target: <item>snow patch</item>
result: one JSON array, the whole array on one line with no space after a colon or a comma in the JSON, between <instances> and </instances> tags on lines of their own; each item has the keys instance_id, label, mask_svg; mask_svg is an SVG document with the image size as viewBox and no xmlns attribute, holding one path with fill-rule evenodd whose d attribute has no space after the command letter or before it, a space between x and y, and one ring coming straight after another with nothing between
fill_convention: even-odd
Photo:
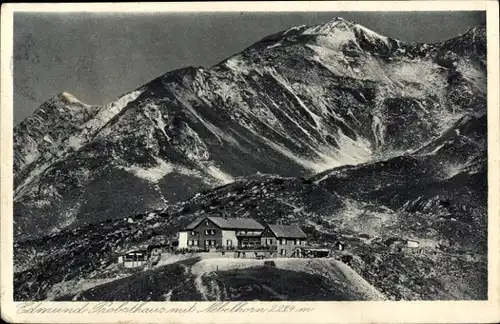
<instances>
[{"instance_id":1,"label":"snow patch","mask_svg":"<svg viewBox=\"0 0 500 324\"><path fill-rule=\"evenodd\" d=\"M285 35L291 32L296 30L300 30L306 27L306 25L301 25L299 26L298 26L290 28L283 32L283 35Z\"/></svg>"},{"instance_id":2,"label":"snow patch","mask_svg":"<svg viewBox=\"0 0 500 324\"><path fill-rule=\"evenodd\" d=\"M151 103L145 107L143 111L146 117L152 121L158 129L162 132L165 137L165 138L170 139L165 130L167 126L162 117L162 113L159 109L158 105Z\"/></svg>"},{"instance_id":3,"label":"snow patch","mask_svg":"<svg viewBox=\"0 0 500 324\"><path fill-rule=\"evenodd\" d=\"M358 30L362 31L363 33L369 41L375 42L380 41L386 44L387 45L389 45L389 41L387 37L381 35L361 25L357 25L354 27Z\"/></svg>"},{"instance_id":4,"label":"snow patch","mask_svg":"<svg viewBox=\"0 0 500 324\"><path fill-rule=\"evenodd\" d=\"M269 46L266 48L269 49L281 46L283 44L280 42L277 43Z\"/></svg>"},{"instance_id":5,"label":"snow patch","mask_svg":"<svg viewBox=\"0 0 500 324\"><path fill-rule=\"evenodd\" d=\"M379 145L383 145L384 143L384 139L385 127L382 123L380 117L379 117L375 115L374 114L372 124L372 128L373 134L375 138L375 142L377 146Z\"/></svg>"},{"instance_id":6,"label":"snow patch","mask_svg":"<svg viewBox=\"0 0 500 324\"><path fill-rule=\"evenodd\" d=\"M317 154L322 158L320 162L316 161L317 168L316 169L317 172L322 172L328 169L344 165L355 165L369 161L372 156L372 152L369 141L360 137L354 140L347 136L339 129L336 139L340 149L325 147L321 147Z\"/></svg>"},{"instance_id":7,"label":"snow patch","mask_svg":"<svg viewBox=\"0 0 500 324\"><path fill-rule=\"evenodd\" d=\"M328 34L332 35L338 32L342 32L349 29L347 22L343 19L341 18L337 18L324 24L313 26L304 30L302 34L308 35L306 34Z\"/></svg>"},{"instance_id":8,"label":"snow patch","mask_svg":"<svg viewBox=\"0 0 500 324\"><path fill-rule=\"evenodd\" d=\"M79 135L71 136L68 140L68 144L75 150L77 150L84 145L89 138L97 131L98 131L103 127L115 116L125 108L129 102L136 100L139 96L145 90L137 90L123 96L114 102L103 107L99 111L94 118L85 123L82 127L82 131Z\"/></svg>"},{"instance_id":9,"label":"snow patch","mask_svg":"<svg viewBox=\"0 0 500 324\"><path fill-rule=\"evenodd\" d=\"M269 70L270 75L287 90L290 94L294 96L294 97L302 108L309 114L314 121L317 129L321 128L321 124L322 122L320 117L309 109L304 103L296 94L292 88L284 78L280 75L277 72L274 68L273 68Z\"/></svg>"},{"instance_id":10,"label":"snow patch","mask_svg":"<svg viewBox=\"0 0 500 324\"><path fill-rule=\"evenodd\" d=\"M141 89L129 93L121 97L117 100L106 106L105 107L104 111L114 112L118 113L119 112L124 108L132 101L136 100L136 99L145 91Z\"/></svg>"},{"instance_id":11,"label":"snow patch","mask_svg":"<svg viewBox=\"0 0 500 324\"><path fill-rule=\"evenodd\" d=\"M82 147L85 142L84 138L83 137L75 136L70 136L67 141L68 142L68 146L72 148L72 149L76 151L77 150L81 147Z\"/></svg>"},{"instance_id":12,"label":"snow patch","mask_svg":"<svg viewBox=\"0 0 500 324\"><path fill-rule=\"evenodd\" d=\"M248 66L246 66L245 62L242 60L240 55L237 55L227 60L225 63L226 66L233 71L236 72L243 74L249 74L250 70Z\"/></svg>"},{"instance_id":13,"label":"snow patch","mask_svg":"<svg viewBox=\"0 0 500 324\"><path fill-rule=\"evenodd\" d=\"M139 166L121 167L125 170L132 173L136 176L149 182L155 183L162 179L166 175L172 173L174 170L174 166L170 163L168 163L161 159L156 158L158 164L154 167L148 168L143 168Z\"/></svg>"},{"instance_id":14,"label":"snow patch","mask_svg":"<svg viewBox=\"0 0 500 324\"><path fill-rule=\"evenodd\" d=\"M88 107L90 106L86 104L77 99L75 96L67 92L64 92L60 94L61 99L63 99L66 103L71 104L78 104Z\"/></svg>"},{"instance_id":15,"label":"snow patch","mask_svg":"<svg viewBox=\"0 0 500 324\"><path fill-rule=\"evenodd\" d=\"M44 136L43 139L45 141L51 144L55 144L54 143L51 138L50 135L49 136L48 134Z\"/></svg>"},{"instance_id":16,"label":"snow patch","mask_svg":"<svg viewBox=\"0 0 500 324\"><path fill-rule=\"evenodd\" d=\"M271 147L276 151L280 153L291 160L294 161L300 165L301 165L307 169L312 170L316 170L318 169L317 165L309 160L297 156L292 152L285 147L283 146L268 140L266 140L266 144Z\"/></svg>"},{"instance_id":17,"label":"snow patch","mask_svg":"<svg viewBox=\"0 0 500 324\"><path fill-rule=\"evenodd\" d=\"M451 178L460 173L464 170L464 166L460 164L448 164L443 166L443 172L445 176L445 179L447 179Z\"/></svg>"},{"instance_id":18,"label":"snow patch","mask_svg":"<svg viewBox=\"0 0 500 324\"><path fill-rule=\"evenodd\" d=\"M183 149L187 157L191 160L195 162L204 161L208 160L210 156L208 149L206 145L199 136L190 126L186 124L183 130L184 139L183 137L185 147Z\"/></svg>"},{"instance_id":19,"label":"snow patch","mask_svg":"<svg viewBox=\"0 0 500 324\"><path fill-rule=\"evenodd\" d=\"M335 32L327 35L319 36L316 41L317 45L331 49L341 50L344 45L350 43L348 42L352 42L355 44L356 39L354 33L350 30L335 30Z\"/></svg>"},{"instance_id":20,"label":"snow patch","mask_svg":"<svg viewBox=\"0 0 500 324\"><path fill-rule=\"evenodd\" d=\"M225 184L230 183L234 181L233 177L226 173L225 173L220 169L213 165L211 165L207 167L206 170L212 177L218 180L223 184Z\"/></svg>"},{"instance_id":21,"label":"snow patch","mask_svg":"<svg viewBox=\"0 0 500 324\"><path fill-rule=\"evenodd\" d=\"M34 149L24 156L24 159L25 165L29 165L30 164L38 159L40 153L39 152L35 147Z\"/></svg>"}]
</instances>

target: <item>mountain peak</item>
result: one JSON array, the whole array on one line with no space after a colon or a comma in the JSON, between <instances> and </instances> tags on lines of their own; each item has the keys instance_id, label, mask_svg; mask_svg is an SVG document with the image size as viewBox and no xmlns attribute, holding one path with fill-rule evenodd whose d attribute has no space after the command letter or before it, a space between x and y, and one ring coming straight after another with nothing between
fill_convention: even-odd
<instances>
[{"instance_id":1,"label":"mountain peak","mask_svg":"<svg viewBox=\"0 0 500 324\"><path fill-rule=\"evenodd\" d=\"M51 99L54 101L58 101L62 102L66 104L78 105L89 106L81 101L72 94L68 92L62 92Z\"/></svg>"},{"instance_id":2,"label":"mountain peak","mask_svg":"<svg viewBox=\"0 0 500 324\"><path fill-rule=\"evenodd\" d=\"M306 27L299 33L304 34L329 34L337 30L344 30L348 29L354 25L354 23L350 21L346 20L341 17L334 17L333 19L325 23Z\"/></svg>"}]
</instances>

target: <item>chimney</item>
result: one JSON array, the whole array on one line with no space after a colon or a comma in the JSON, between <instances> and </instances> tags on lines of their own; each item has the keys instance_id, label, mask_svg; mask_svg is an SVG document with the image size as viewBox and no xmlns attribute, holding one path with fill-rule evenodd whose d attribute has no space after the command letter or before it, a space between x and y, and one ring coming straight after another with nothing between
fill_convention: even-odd
<instances>
[{"instance_id":1,"label":"chimney","mask_svg":"<svg viewBox=\"0 0 500 324\"><path fill-rule=\"evenodd\" d=\"M278 218L277 223L277 225L282 225L282 218Z\"/></svg>"}]
</instances>

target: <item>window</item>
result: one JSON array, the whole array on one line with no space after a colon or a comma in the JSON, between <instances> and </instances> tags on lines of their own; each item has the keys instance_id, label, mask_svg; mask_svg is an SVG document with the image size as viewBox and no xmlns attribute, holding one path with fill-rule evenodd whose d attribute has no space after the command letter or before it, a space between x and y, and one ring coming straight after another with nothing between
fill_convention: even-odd
<instances>
[{"instance_id":1,"label":"window","mask_svg":"<svg viewBox=\"0 0 500 324\"><path fill-rule=\"evenodd\" d=\"M232 246L232 240L228 239L226 243L227 246Z\"/></svg>"},{"instance_id":2,"label":"window","mask_svg":"<svg viewBox=\"0 0 500 324\"><path fill-rule=\"evenodd\" d=\"M281 255L285 256L286 254L286 250L285 249L281 249L280 254L281 252Z\"/></svg>"},{"instance_id":3,"label":"window","mask_svg":"<svg viewBox=\"0 0 500 324\"><path fill-rule=\"evenodd\" d=\"M281 243L279 244L284 245L286 245L286 241L287 243L286 239L281 239Z\"/></svg>"},{"instance_id":4,"label":"window","mask_svg":"<svg viewBox=\"0 0 500 324\"><path fill-rule=\"evenodd\" d=\"M205 229L205 235L215 235L215 230L211 229L207 229L206 231Z\"/></svg>"},{"instance_id":5,"label":"window","mask_svg":"<svg viewBox=\"0 0 500 324\"><path fill-rule=\"evenodd\" d=\"M295 240L295 245L300 245L300 240L298 239Z\"/></svg>"},{"instance_id":6,"label":"window","mask_svg":"<svg viewBox=\"0 0 500 324\"><path fill-rule=\"evenodd\" d=\"M199 246L199 240L194 240L194 241L193 245L198 246Z\"/></svg>"},{"instance_id":7,"label":"window","mask_svg":"<svg viewBox=\"0 0 500 324\"><path fill-rule=\"evenodd\" d=\"M196 231L191 231L191 233L189 233L193 236L196 235Z\"/></svg>"},{"instance_id":8,"label":"window","mask_svg":"<svg viewBox=\"0 0 500 324\"><path fill-rule=\"evenodd\" d=\"M191 246L193 245L193 240L188 240L188 245Z\"/></svg>"}]
</instances>

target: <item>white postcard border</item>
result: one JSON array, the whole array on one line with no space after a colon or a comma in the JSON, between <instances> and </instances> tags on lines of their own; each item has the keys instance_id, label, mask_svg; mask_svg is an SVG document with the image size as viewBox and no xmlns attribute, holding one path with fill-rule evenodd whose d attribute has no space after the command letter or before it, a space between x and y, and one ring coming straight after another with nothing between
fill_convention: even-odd
<instances>
[{"instance_id":1,"label":"white postcard border","mask_svg":"<svg viewBox=\"0 0 500 324\"><path fill-rule=\"evenodd\" d=\"M500 206L499 202L500 184L500 133L498 127L500 123L499 84L499 26L497 1L336 1L304 2L236 2L162 3L11 4L3 5L1 15L1 110L0 119L1 185L0 189L1 205L1 234L0 238L1 266L1 313L4 320L19 323L243 323L447 323L491 323L500 321L500 240ZM239 306L235 303L214 306L213 302L168 302L128 303L116 302L104 304L96 302L43 302L30 304L13 302L13 254L12 187L13 81L12 59L13 51L13 12L18 11L43 12L59 11L72 12L78 11L127 12L169 12L262 11L417 11L457 11L462 10L487 10L488 100L488 180L489 184L488 227L488 301L341 302L283 302L279 303L251 302ZM294 305L295 311L275 312L272 305ZM25 313L29 309L53 309L54 313ZM97 306L103 309L113 307L116 311L106 313L92 312ZM172 312L173 308L195 309L184 313ZM134 306L136 311L122 312L118 310ZM156 308L158 312L144 313L143 310ZM313 311L296 311L300 308L313 308ZM214 312L205 311L210 305ZM67 313L70 309L77 313Z\"/></svg>"}]
</instances>

